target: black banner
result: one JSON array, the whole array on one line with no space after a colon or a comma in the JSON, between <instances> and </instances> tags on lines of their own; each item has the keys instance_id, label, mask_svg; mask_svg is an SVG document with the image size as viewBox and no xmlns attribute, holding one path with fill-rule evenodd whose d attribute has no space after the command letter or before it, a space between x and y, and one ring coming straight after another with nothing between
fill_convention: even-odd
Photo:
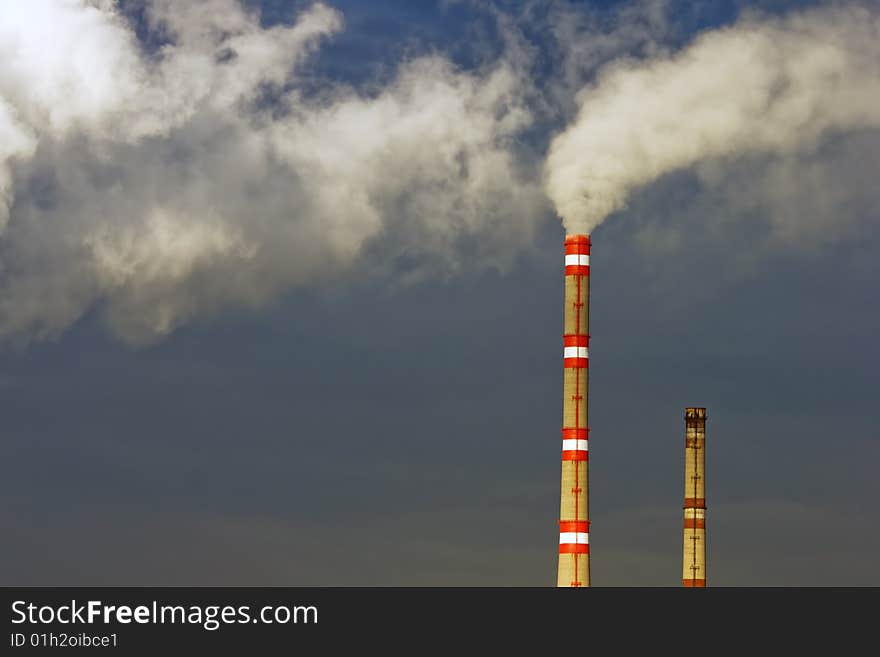
<instances>
[{"instance_id":1,"label":"black banner","mask_svg":"<svg viewBox=\"0 0 880 657\"><path fill-rule=\"evenodd\" d=\"M710 641L708 645L747 646L749 641L774 639L787 647L807 641L813 648L825 639L839 648L857 641L860 632L868 635L875 615L878 589L604 589L574 590L542 589L372 588L2 588L5 630L3 655L75 649L120 654L149 654L217 651L256 654L296 651L305 648L327 655L354 648L364 652L393 648L403 652L443 648L466 654L478 644L497 649L536 648L541 655L563 650L581 653L598 646L680 648L681 642Z\"/></svg>"}]
</instances>

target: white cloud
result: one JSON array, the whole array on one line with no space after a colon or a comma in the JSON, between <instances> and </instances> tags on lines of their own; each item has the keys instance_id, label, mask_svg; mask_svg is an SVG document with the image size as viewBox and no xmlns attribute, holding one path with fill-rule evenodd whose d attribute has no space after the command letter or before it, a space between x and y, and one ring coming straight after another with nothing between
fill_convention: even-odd
<instances>
[{"instance_id":1,"label":"white cloud","mask_svg":"<svg viewBox=\"0 0 880 657\"><path fill-rule=\"evenodd\" d=\"M692 167L705 193L691 208L655 206L656 212L686 215L719 203L712 216L735 223L741 213L767 213L779 237L822 232L862 214L876 196L857 161L877 154L851 135L878 125L878 15L858 6L831 7L778 18L749 16L732 27L705 33L673 56L664 44L670 29L667 2L647 0L613 15L610 23L551 7L540 17L555 45L529 43L522 28L541 3L513 18L494 10L501 54L466 72L438 53L402 60L390 76L364 90L309 74L310 57L344 27L341 13L319 2L303 11L291 24L262 28L259 16L233 0L186 3L156 0L145 3L147 25L169 41L150 52L112 2L37 0L28 3L0 3L0 340L29 340L55 337L85 314L97 310L116 334L130 342L150 342L197 318L228 308L263 305L291 288L364 271L394 271L394 282L471 268L503 267L531 243L538 223L549 214L545 188L571 231L587 231L625 204L631 192L674 170ZM581 106L577 119L553 143L541 181L540 130ZM543 46L562 58L548 78L536 62ZM764 159L754 172L735 166L745 156ZM842 134L850 147L828 150L829 138ZM600 67L595 83L573 94ZM636 240L661 230L644 225ZM818 195L824 184L835 184L834 193ZM363 261L380 253L383 262Z\"/></svg>"},{"instance_id":2,"label":"white cloud","mask_svg":"<svg viewBox=\"0 0 880 657\"><path fill-rule=\"evenodd\" d=\"M529 84L524 72L505 58L477 71L463 72L437 54L404 61L386 87L368 95L328 81L319 95L304 95L298 75L322 40L343 28L340 13L317 3L287 25L262 28L258 17L233 0L186 3L157 0L147 5L147 22L171 37L156 53L143 52L131 28L110 3L41 0L20 11L0 10L0 39L0 133L12 135L0 153L0 192L13 214L0 240L3 274L0 301L0 336L25 340L55 336L92 308L100 308L115 333L132 342L152 341L193 318L227 306L262 304L290 287L347 272L370 239L390 230L406 236L399 248L438 255L447 267L457 268L456 242L472 234L502 244L500 263L528 240L545 202L533 171L516 157L516 136L533 119L524 98ZM276 100L267 108L260 105L267 88Z\"/></svg>"},{"instance_id":3,"label":"white cloud","mask_svg":"<svg viewBox=\"0 0 880 657\"><path fill-rule=\"evenodd\" d=\"M622 60L605 67L596 84L581 90L579 116L551 145L546 168L546 189L570 232L590 232L612 212L622 209L632 191L668 173L713 158L731 158L752 153L805 155L818 148L824 138L843 132L880 127L880 76L877 65L880 54L880 15L864 7L845 5L796 13L784 18L747 17L734 26L705 33L676 55L637 62Z\"/></svg>"}]
</instances>

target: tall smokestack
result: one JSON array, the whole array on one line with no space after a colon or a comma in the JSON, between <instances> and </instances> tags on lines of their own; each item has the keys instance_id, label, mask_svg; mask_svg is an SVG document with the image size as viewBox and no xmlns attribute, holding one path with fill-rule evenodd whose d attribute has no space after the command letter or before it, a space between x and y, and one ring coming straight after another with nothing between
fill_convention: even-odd
<instances>
[{"instance_id":1,"label":"tall smokestack","mask_svg":"<svg viewBox=\"0 0 880 657\"><path fill-rule=\"evenodd\" d=\"M588 235L567 235L565 242L565 261L564 366L561 491L558 578L558 587L580 587L590 585L589 554L588 472L588 413L589 272L590 239Z\"/></svg>"},{"instance_id":2,"label":"tall smokestack","mask_svg":"<svg viewBox=\"0 0 880 657\"><path fill-rule=\"evenodd\" d=\"M705 438L706 408L689 407L685 409L686 432L685 459L684 541L683 546L683 570L682 579L684 587L706 587L706 579L705 480Z\"/></svg>"}]
</instances>

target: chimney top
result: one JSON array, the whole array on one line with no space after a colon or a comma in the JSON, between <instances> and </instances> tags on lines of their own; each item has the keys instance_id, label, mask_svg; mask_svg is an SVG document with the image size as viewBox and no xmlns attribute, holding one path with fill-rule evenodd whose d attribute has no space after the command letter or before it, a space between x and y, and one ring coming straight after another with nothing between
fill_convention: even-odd
<instances>
[{"instance_id":1,"label":"chimney top","mask_svg":"<svg viewBox=\"0 0 880 657\"><path fill-rule=\"evenodd\" d=\"M686 407L685 412L685 419L706 419L707 416L705 407Z\"/></svg>"}]
</instances>

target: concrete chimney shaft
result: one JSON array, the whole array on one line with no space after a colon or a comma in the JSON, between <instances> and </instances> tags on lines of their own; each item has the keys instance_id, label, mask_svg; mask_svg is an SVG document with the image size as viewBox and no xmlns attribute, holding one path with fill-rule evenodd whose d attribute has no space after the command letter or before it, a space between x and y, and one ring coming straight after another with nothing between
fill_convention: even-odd
<instances>
[{"instance_id":1,"label":"concrete chimney shaft","mask_svg":"<svg viewBox=\"0 0 880 657\"><path fill-rule=\"evenodd\" d=\"M705 520L706 512L705 489L705 437L706 409L699 407L687 407L685 411L686 432L685 453L685 473L683 563L682 583L686 587L705 587L707 579L706 568L706 531Z\"/></svg>"},{"instance_id":2,"label":"concrete chimney shaft","mask_svg":"<svg viewBox=\"0 0 880 657\"><path fill-rule=\"evenodd\" d=\"M568 235L565 241L565 298L563 352L564 370L563 395L561 501L560 506L558 580L558 587L581 587L590 585L588 486L588 437L589 285L590 238L586 235Z\"/></svg>"}]
</instances>

